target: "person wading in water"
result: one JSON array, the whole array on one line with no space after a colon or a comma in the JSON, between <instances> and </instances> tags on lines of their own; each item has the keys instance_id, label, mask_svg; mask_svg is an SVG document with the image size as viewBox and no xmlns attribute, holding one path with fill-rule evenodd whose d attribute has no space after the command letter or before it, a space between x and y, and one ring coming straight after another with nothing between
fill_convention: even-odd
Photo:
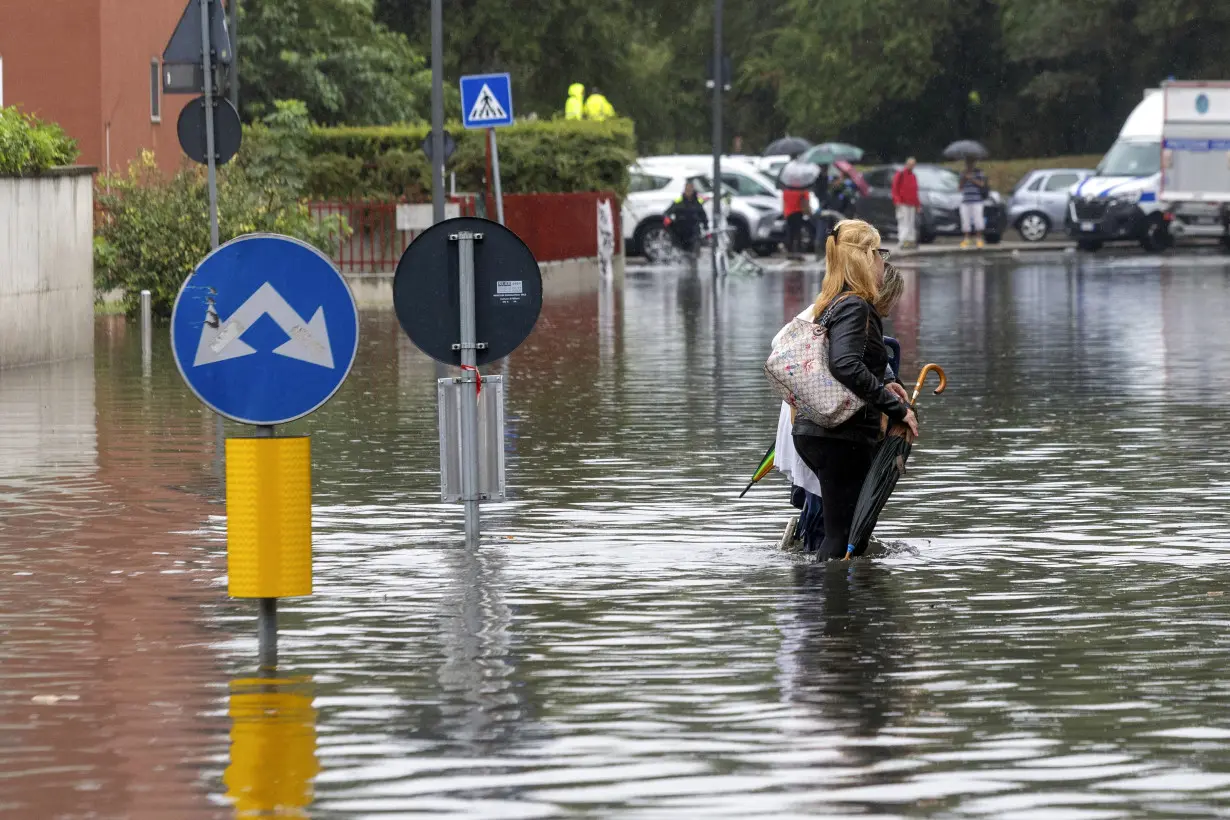
<instances>
[{"instance_id":1,"label":"person wading in water","mask_svg":"<svg viewBox=\"0 0 1230 820\"><path fill-rule=\"evenodd\" d=\"M918 432L917 418L908 405L906 390L899 384L885 381L890 352L884 342L882 314L890 308L881 301L887 252L880 247L880 234L863 220L843 220L835 226L826 239L826 273L815 306L816 322L828 327L829 369L834 378L867 404L843 424L828 429L801 417L795 419L791 434L798 454L819 480L823 506L824 538L818 549L819 558L840 558L845 554L855 507L864 480L870 468L877 442L882 438L881 414L895 423L904 423L915 437Z\"/></svg>"}]
</instances>

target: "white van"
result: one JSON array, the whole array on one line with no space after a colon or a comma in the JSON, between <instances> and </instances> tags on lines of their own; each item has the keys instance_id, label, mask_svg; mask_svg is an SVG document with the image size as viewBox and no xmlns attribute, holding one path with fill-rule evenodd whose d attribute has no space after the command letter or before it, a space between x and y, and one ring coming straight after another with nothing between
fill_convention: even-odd
<instances>
[{"instance_id":1,"label":"white van","mask_svg":"<svg viewBox=\"0 0 1230 820\"><path fill-rule=\"evenodd\" d=\"M1199 81L1168 81L1163 84L1164 106L1161 201L1167 213L1169 231L1172 237L1202 237L1219 239L1230 248L1230 83Z\"/></svg>"},{"instance_id":2,"label":"white van","mask_svg":"<svg viewBox=\"0 0 1230 820\"><path fill-rule=\"evenodd\" d=\"M1073 189L1066 222L1067 233L1077 239L1080 249L1091 251L1099 249L1107 240L1136 240L1148 251L1163 250L1170 242L1166 217L1159 195L1161 184L1162 142L1164 109L1162 89L1149 89L1125 122L1117 140L1098 165L1094 175L1085 179Z\"/></svg>"}]
</instances>

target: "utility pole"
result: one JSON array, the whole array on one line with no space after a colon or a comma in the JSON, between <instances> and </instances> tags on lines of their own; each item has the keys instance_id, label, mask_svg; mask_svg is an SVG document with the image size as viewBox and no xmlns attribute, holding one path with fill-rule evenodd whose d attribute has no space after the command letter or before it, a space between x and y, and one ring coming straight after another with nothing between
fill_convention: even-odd
<instances>
[{"instance_id":1,"label":"utility pole","mask_svg":"<svg viewBox=\"0 0 1230 820\"><path fill-rule=\"evenodd\" d=\"M722 117L723 53L722 21L723 13L723 0L714 0L713 96L713 135L712 139L713 155L713 229L716 237L711 244L713 269L715 278L719 270L717 232L723 229L721 215L722 203L721 158L723 139Z\"/></svg>"},{"instance_id":2,"label":"utility pole","mask_svg":"<svg viewBox=\"0 0 1230 820\"><path fill-rule=\"evenodd\" d=\"M229 0L231 53L230 101L237 111L239 110L239 68L238 45L239 9L239 0Z\"/></svg>"},{"instance_id":3,"label":"utility pole","mask_svg":"<svg viewBox=\"0 0 1230 820\"><path fill-rule=\"evenodd\" d=\"M444 123L443 100L443 51L442 0L432 0L431 9L432 109L432 154L431 158L432 170L433 224L445 221L444 172L444 144L443 137Z\"/></svg>"}]
</instances>

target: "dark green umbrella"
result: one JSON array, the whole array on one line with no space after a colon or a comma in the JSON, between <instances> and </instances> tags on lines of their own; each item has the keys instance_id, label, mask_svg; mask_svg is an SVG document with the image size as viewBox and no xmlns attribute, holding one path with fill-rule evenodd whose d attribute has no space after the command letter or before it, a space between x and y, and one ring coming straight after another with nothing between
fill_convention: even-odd
<instances>
[{"instance_id":1,"label":"dark green umbrella","mask_svg":"<svg viewBox=\"0 0 1230 820\"><path fill-rule=\"evenodd\" d=\"M861 489L851 527L845 560L864 553L879 517L905 468L912 446L904 436L889 434L879 445L871 467ZM939 375L939 384L933 393L941 394L947 385L946 375L938 364L926 364L918 377L909 407L914 408L928 374L933 371Z\"/></svg>"}]
</instances>

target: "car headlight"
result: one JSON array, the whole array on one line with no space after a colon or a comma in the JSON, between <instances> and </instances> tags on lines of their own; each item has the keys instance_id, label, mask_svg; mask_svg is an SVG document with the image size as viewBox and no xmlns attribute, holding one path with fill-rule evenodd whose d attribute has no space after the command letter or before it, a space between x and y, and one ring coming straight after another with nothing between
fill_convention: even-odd
<instances>
[{"instance_id":1,"label":"car headlight","mask_svg":"<svg viewBox=\"0 0 1230 820\"><path fill-rule=\"evenodd\" d=\"M1138 203L1143 195L1141 190L1129 191L1116 193L1112 198L1112 205L1133 205Z\"/></svg>"}]
</instances>

